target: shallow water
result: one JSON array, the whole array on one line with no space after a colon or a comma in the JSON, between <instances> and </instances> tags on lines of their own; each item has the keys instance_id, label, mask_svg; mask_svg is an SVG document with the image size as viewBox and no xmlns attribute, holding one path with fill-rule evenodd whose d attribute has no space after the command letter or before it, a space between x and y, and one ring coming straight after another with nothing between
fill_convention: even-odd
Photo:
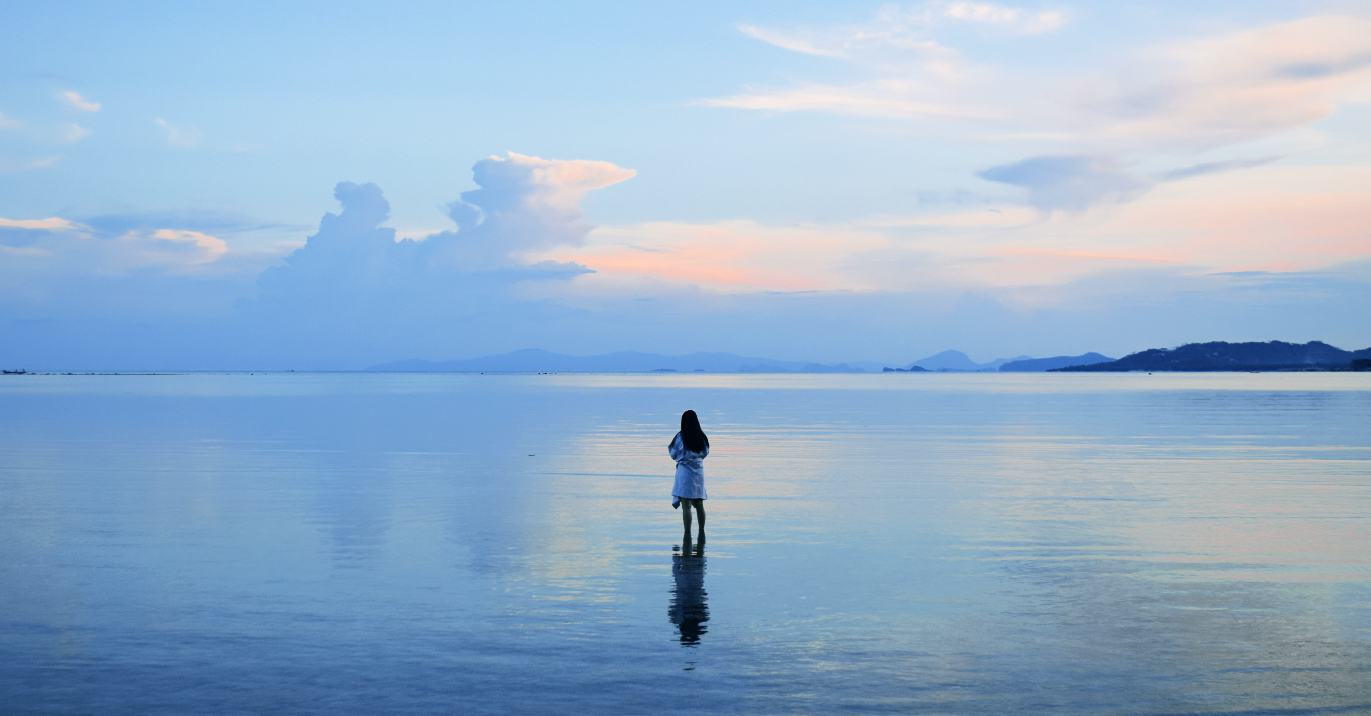
<instances>
[{"instance_id":1,"label":"shallow water","mask_svg":"<svg viewBox=\"0 0 1371 716\"><path fill-rule=\"evenodd\" d=\"M400 713L911 713L976 714L1371 713L1371 374L773 376L258 374L162 376L7 376L0 386L0 708L5 714ZM684 408L696 409L711 439L707 544L683 546L665 447Z\"/></svg>"}]
</instances>

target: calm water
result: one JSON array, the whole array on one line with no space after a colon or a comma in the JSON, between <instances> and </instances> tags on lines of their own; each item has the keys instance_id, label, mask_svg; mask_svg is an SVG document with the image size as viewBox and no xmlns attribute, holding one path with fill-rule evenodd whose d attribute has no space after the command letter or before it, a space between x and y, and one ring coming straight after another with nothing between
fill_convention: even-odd
<instances>
[{"instance_id":1,"label":"calm water","mask_svg":"<svg viewBox=\"0 0 1371 716\"><path fill-rule=\"evenodd\" d=\"M21 376L0 380L0 710L7 714L756 713L1326 714L1371 712L1371 374L734 376L238 374L173 376ZM696 409L710 435L708 541L701 555L679 548L682 523L668 496L674 466L664 449L684 408Z\"/></svg>"}]
</instances>

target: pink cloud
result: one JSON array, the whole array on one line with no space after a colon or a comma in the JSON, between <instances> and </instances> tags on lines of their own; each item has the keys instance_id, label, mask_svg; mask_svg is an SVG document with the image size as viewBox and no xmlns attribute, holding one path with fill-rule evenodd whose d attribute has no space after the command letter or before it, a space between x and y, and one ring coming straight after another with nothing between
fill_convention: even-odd
<instances>
[{"instance_id":1,"label":"pink cloud","mask_svg":"<svg viewBox=\"0 0 1371 716\"><path fill-rule=\"evenodd\" d=\"M578 277L567 290L660 290L692 284L712 292L977 290L1006 291L1063 286L1125 271L1149 270L1196 277L1241 270L1285 271L1325 269L1351 259L1371 258L1371 245L1364 228L1371 225L1371 167L1288 167L1269 165L1238 172L1209 174L1166 186L1131 204L1110 206L1076 215L1056 214L1034 220L1031 211L1010 207L904 217L880 216L848 223L771 226L746 221L694 224L664 222L597 229L581 249L563 249L544 258L583 263L600 273ZM1054 293L1051 301L1070 302L1070 294ZM654 289L639 280L652 280Z\"/></svg>"}]
</instances>

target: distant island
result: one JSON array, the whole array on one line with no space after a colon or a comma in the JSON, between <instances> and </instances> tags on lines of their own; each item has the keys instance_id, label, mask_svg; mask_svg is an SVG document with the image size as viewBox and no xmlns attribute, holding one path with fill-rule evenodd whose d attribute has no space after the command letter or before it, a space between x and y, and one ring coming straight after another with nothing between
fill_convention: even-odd
<instances>
[{"instance_id":1,"label":"distant island","mask_svg":"<svg viewBox=\"0 0 1371 716\"><path fill-rule=\"evenodd\" d=\"M1212 371L1322 371L1371 369L1371 348L1354 351L1346 351L1315 340L1303 345L1272 341L1238 343L1216 342L1187 344L1173 349L1162 348L1145 350L1114 361L1054 368L1052 372L1088 372L1167 371L1197 372Z\"/></svg>"},{"instance_id":2,"label":"distant island","mask_svg":"<svg viewBox=\"0 0 1371 716\"><path fill-rule=\"evenodd\" d=\"M1011 359L1001 358L985 363L975 363L963 352L950 350L896 368L879 363L856 361L833 364L749 357L728 353L700 353L678 356L626 351L590 356L571 356L540 349L524 349L507 353L468 359L441 361L411 359L374 365L364 370L378 372L631 372L654 373L690 372L745 373L862 373L995 372L1001 370L1028 371L1045 371L1049 368L1088 362L1114 360L1096 353L1088 353L1083 356L1036 359L1023 355Z\"/></svg>"},{"instance_id":3,"label":"distant island","mask_svg":"<svg viewBox=\"0 0 1371 716\"><path fill-rule=\"evenodd\" d=\"M965 353L955 350L948 350L914 362L903 369L907 372L914 372L919 369L923 371L950 372L994 372L1009 362L1031 359L1028 355L1021 355L1014 358L999 358L986 363L975 363Z\"/></svg>"},{"instance_id":4,"label":"distant island","mask_svg":"<svg viewBox=\"0 0 1371 716\"><path fill-rule=\"evenodd\" d=\"M884 368L885 372L1043 372L1056 368L1112 361L1115 359L1092 352L1077 356L1060 356L1036 359L1026 355L1021 355L1011 359L1001 358L985 363L975 363L963 351L949 350L914 362L903 368Z\"/></svg>"},{"instance_id":5,"label":"distant island","mask_svg":"<svg viewBox=\"0 0 1371 716\"><path fill-rule=\"evenodd\" d=\"M1114 361L1115 359L1094 352L1090 352L1079 356L1061 356L1037 359L1018 360L1003 364L998 369L1002 372L1044 372L1086 366Z\"/></svg>"},{"instance_id":6,"label":"distant island","mask_svg":"<svg viewBox=\"0 0 1371 716\"><path fill-rule=\"evenodd\" d=\"M674 356L628 351L592 356L570 356L540 349L524 349L503 354L439 362L415 359L392 362L368 367L366 371L387 372L642 372L646 373L695 372L752 373L859 373L880 371L880 363L842 363L831 365L740 356L729 353L697 353L681 356Z\"/></svg>"},{"instance_id":7,"label":"distant island","mask_svg":"<svg viewBox=\"0 0 1371 716\"><path fill-rule=\"evenodd\" d=\"M679 356L627 351L591 356L571 356L540 349L527 349L476 358L442 361L413 359L373 365L365 370L379 372L511 372L760 373L887 373L1016 372L1233 371L1371 370L1371 348L1350 352L1317 341L1301 345L1274 341L1267 343L1234 343L1216 342L1186 345L1172 349L1149 349L1117 360L1093 351L1074 356L999 358L986 363L976 363L961 351L949 350L897 367L871 362L850 362L831 364L740 356L735 354L702 352Z\"/></svg>"}]
</instances>

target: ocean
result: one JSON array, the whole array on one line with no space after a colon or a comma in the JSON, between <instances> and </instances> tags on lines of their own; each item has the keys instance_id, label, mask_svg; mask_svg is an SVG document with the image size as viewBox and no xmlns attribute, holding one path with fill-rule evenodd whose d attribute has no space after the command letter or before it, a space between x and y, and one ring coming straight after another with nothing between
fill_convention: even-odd
<instances>
[{"instance_id":1,"label":"ocean","mask_svg":"<svg viewBox=\"0 0 1371 716\"><path fill-rule=\"evenodd\" d=\"M1371 714L1371 373L883 375L206 373L184 375L6 376L0 382L0 712L7 714L833 714ZM684 409L696 409L710 440L706 543L685 544L669 495L674 465L665 452Z\"/></svg>"}]
</instances>

